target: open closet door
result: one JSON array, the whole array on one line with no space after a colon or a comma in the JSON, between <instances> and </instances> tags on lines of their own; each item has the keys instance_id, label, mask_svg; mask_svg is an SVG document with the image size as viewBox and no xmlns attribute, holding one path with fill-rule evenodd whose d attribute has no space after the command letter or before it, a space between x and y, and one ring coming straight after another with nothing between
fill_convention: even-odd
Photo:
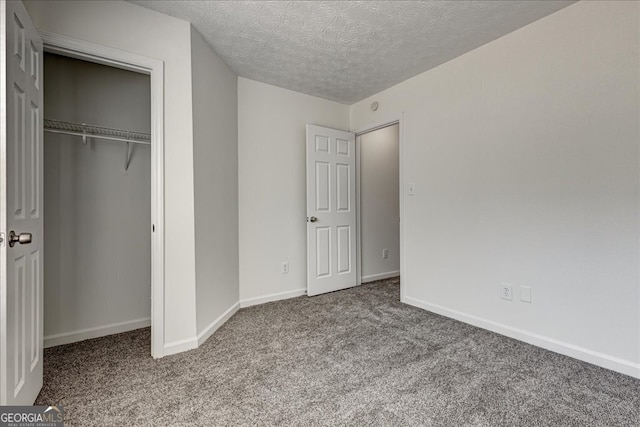
<instances>
[{"instance_id":1,"label":"open closet door","mask_svg":"<svg viewBox=\"0 0 640 427\"><path fill-rule=\"evenodd\" d=\"M311 296L356 286L356 205L355 182L355 134L347 132L311 125L306 125L307 215L307 294Z\"/></svg>"},{"instance_id":2,"label":"open closet door","mask_svg":"<svg viewBox=\"0 0 640 427\"><path fill-rule=\"evenodd\" d=\"M0 405L33 405L43 383L43 184L42 107L43 103L42 76L42 42L21 1L0 1L0 53L2 60L0 91L2 107L0 142L0 231L2 239L0 243Z\"/></svg>"}]
</instances>

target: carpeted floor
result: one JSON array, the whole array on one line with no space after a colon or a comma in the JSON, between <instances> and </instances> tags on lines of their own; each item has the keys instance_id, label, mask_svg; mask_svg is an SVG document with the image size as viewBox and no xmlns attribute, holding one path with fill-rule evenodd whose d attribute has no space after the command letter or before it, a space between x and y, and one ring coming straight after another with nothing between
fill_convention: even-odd
<instances>
[{"instance_id":1,"label":"carpeted floor","mask_svg":"<svg viewBox=\"0 0 640 427\"><path fill-rule=\"evenodd\" d=\"M62 404L66 409L67 426L218 426L257 425L322 426L327 425L388 426L640 426L640 381L403 304L399 303L399 278L311 298L303 297L242 309L198 349L154 361L150 356L150 330L145 329L45 350L45 385L36 404Z\"/></svg>"}]
</instances>

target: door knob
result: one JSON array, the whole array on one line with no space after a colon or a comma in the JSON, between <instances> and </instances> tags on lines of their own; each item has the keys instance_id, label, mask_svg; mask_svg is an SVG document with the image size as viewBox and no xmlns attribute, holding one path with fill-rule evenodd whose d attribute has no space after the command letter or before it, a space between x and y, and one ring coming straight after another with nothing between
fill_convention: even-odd
<instances>
[{"instance_id":1,"label":"door knob","mask_svg":"<svg viewBox=\"0 0 640 427\"><path fill-rule=\"evenodd\" d=\"M317 222L318 220L318 218L314 216L313 216L309 218L309 221L312 222Z\"/></svg>"},{"instance_id":2,"label":"door knob","mask_svg":"<svg viewBox=\"0 0 640 427\"><path fill-rule=\"evenodd\" d=\"M23 233L17 234L12 230L11 229L9 236L9 246L12 247L17 243L24 244L28 244L32 242L32 234L30 233Z\"/></svg>"}]
</instances>

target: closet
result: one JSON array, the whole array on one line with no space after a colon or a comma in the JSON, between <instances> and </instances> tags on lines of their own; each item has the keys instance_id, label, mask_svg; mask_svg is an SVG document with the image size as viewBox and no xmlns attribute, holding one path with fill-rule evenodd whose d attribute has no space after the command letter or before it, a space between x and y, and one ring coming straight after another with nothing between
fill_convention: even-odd
<instances>
[{"instance_id":1,"label":"closet","mask_svg":"<svg viewBox=\"0 0 640 427\"><path fill-rule=\"evenodd\" d=\"M150 111L150 77L146 75L59 55L47 53L44 58L44 343L48 347L150 326L151 269L151 252Z\"/></svg>"}]
</instances>

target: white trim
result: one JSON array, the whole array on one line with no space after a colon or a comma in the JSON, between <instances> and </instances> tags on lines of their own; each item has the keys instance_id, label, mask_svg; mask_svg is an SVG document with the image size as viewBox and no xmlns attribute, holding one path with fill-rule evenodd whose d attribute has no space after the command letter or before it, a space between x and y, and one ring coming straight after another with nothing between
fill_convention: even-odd
<instances>
[{"instance_id":1,"label":"white trim","mask_svg":"<svg viewBox=\"0 0 640 427\"><path fill-rule=\"evenodd\" d=\"M185 339L167 343L163 349L163 356L166 356L175 354L194 349L198 347L198 337L192 337Z\"/></svg>"},{"instance_id":2,"label":"white trim","mask_svg":"<svg viewBox=\"0 0 640 427\"><path fill-rule=\"evenodd\" d=\"M72 331L64 333L49 335L44 337L44 348L48 348L105 336L134 330L151 326L151 318L144 318L142 319L137 319L100 326Z\"/></svg>"},{"instance_id":3,"label":"white trim","mask_svg":"<svg viewBox=\"0 0 640 427\"><path fill-rule=\"evenodd\" d=\"M407 277L406 258L406 253L404 244L405 240L404 235L405 213L405 180L405 144L404 140L405 130L405 113L401 112L398 119L399 129L399 192L400 204L399 208L400 222L400 229L399 233L400 239L399 253L400 263L400 274L401 278L400 283L400 299L402 303L405 298L407 286L405 278Z\"/></svg>"},{"instance_id":4,"label":"white trim","mask_svg":"<svg viewBox=\"0 0 640 427\"><path fill-rule=\"evenodd\" d=\"M46 51L142 73L150 75L151 91L151 226L156 226L151 238L151 323L152 327L151 342L151 355L155 358L162 357L166 347L164 341L164 184L164 65L163 61L100 45L68 37L46 32L40 32Z\"/></svg>"},{"instance_id":5,"label":"white trim","mask_svg":"<svg viewBox=\"0 0 640 427\"><path fill-rule=\"evenodd\" d=\"M366 276L362 276L361 281L362 279L362 283L365 283L379 280L391 278L395 277L400 276L400 270L394 270L396 271L391 271L383 273L374 274Z\"/></svg>"},{"instance_id":6,"label":"white trim","mask_svg":"<svg viewBox=\"0 0 640 427\"><path fill-rule=\"evenodd\" d=\"M383 119L376 120L371 122L367 125L351 131L357 135L355 136L360 136L367 133L387 127L391 126L397 123L401 123L403 118L403 113L400 113L400 115L395 115L389 116Z\"/></svg>"},{"instance_id":7,"label":"white trim","mask_svg":"<svg viewBox=\"0 0 640 427\"><path fill-rule=\"evenodd\" d=\"M220 316L205 328L202 332L198 334L197 339L197 345L200 346L219 328L237 312L240 308L240 303L236 302Z\"/></svg>"},{"instance_id":8,"label":"white trim","mask_svg":"<svg viewBox=\"0 0 640 427\"><path fill-rule=\"evenodd\" d=\"M38 31L45 45L44 51L91 62L149 75L153 66L150 61L161 62L155 59L140 56L132 53L93 43L57 34L44 31Z\"/></svg>"},{"instance_id":9,"label":"white trim","mask_svg":"<svg viewBox=\"0 0 640 427\"><path fill-rule=\"evenodd\" d=\"M399 116L394 116L375 122L356 130L352 130L356 136L356 216L357 220L356 225L357 273L356 284L361 285L365 277L362 277L362 271L361 269L362 261L361 235L360 198L360 136L367 133L393 125L398 124L399 160L399 213L400 217L399 230L399 245L400 271L397 273L402 277L406 277L406 269L404 243L404 193L405 189L404 168L404 112L401 112ZM403 303L406 289L405 280L400 280L400 299Z\"/></svg>"},{"instance_id":10,"label":"white trim","mask_svg":"<svg viewBox=\"0 0 640 427\"><path fill-rule=\"evenodd\" d=\"M360 286L365 279L362 276L362 243L361 220L361 136L356 133L355 140L355 148L356 162L355 166L356 170L355 174L356 176L356 242L356 286Z\"/></svg>"},{"instance_id":11,"label":"white trim","mask_svg":"<svg viewBox=\"0 0 640 427\"><path fill-rule=\"evenodd\" d=\"M403 302L416 307L491 331L509 337L561 354L608 369L640 379L640 364L564 342L486 319L410 297L405 296Z\"/></svg>"},{"instance_id":12,"label":"white trim","mask_svg":"<svg viewBox=\"0 0 640 427\"><path fill-rule=\"evenodd\" d=\"M266 303L271 302L293 298L305 295L307 290L304 288L291 291L270 294L258 297L251 298L240 300L240 308L243 308Z\"/></svg>"}]
</instances>

